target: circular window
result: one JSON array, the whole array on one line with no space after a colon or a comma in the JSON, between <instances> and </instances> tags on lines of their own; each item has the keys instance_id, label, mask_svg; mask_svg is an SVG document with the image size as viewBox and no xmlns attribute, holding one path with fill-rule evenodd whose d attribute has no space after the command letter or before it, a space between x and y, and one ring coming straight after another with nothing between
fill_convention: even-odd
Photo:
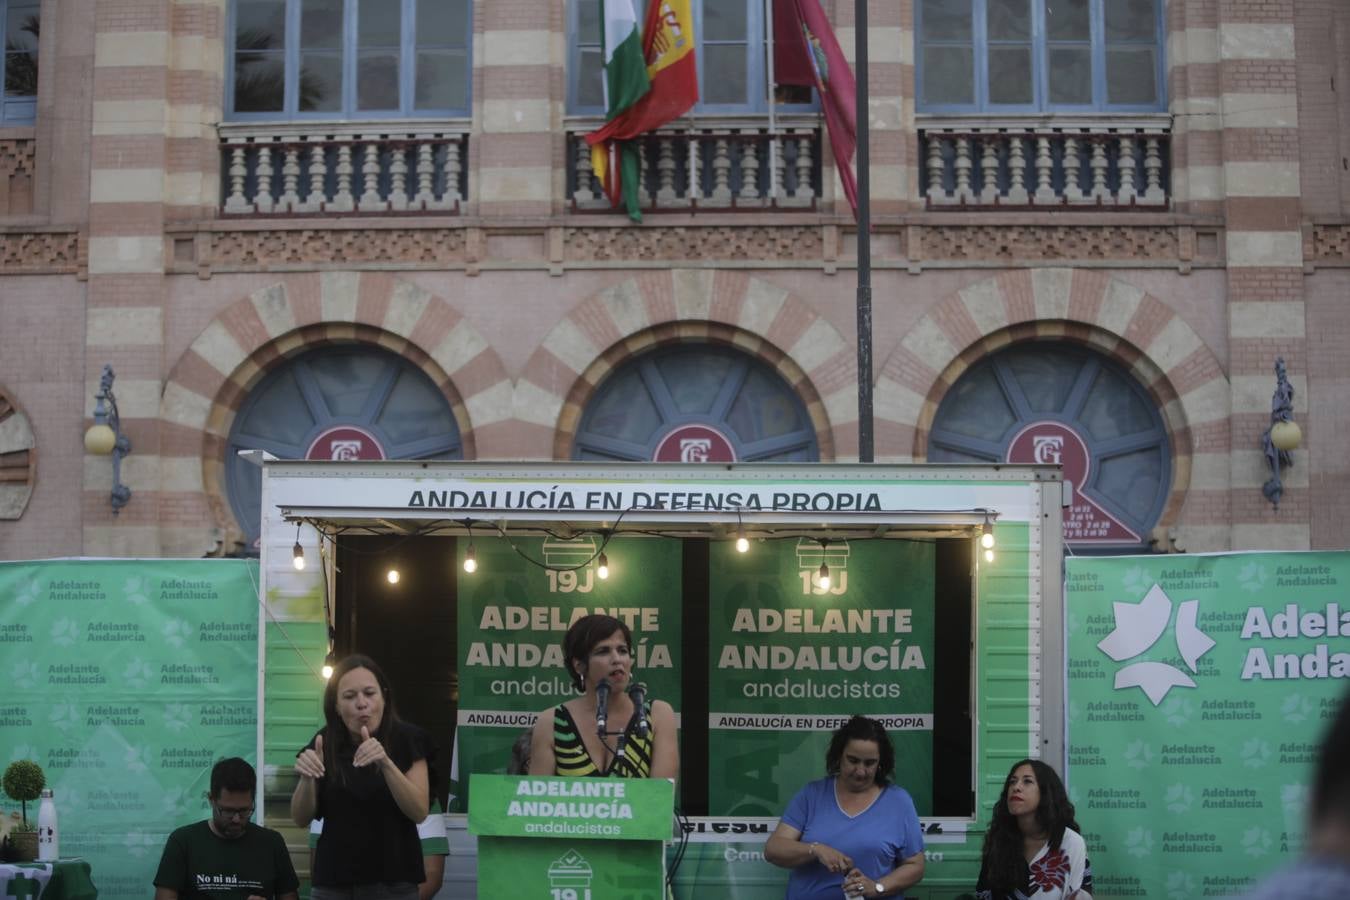
<instances>
[{"instance_id":1,"label":"circular window","mask_svg":"<svg viewBox=\"0 0 1350 900\"><path fill-rule=\"evenodd\" d=\"M234 420L226 450L226 490L234 515L252 546L260 532L260 469L238 457L240 449L263 449L280 458L342 460L395 459L462 459L461 437L449 403L423 371L389 352L355 346L310 351L273 370L252 390Z\"/></svg>"},{"instance_id":2,"label":"circular window","mask_svg":"<svg viewBox=\"0 0 1350 900\"><path fill-rule=\"evenodd\" d=\"M1099 354L1071 345L1031 343L1011 347L978 362L959 378L940 403L929 437L929 462L1003 463L1060 463L1074 490L1072 505L1065 513L1065 540L1078 545L1142 546L1161 514L1171 481L1171 453L1165 426L1152 398L1121 366Z\"/></svg>"},{"instance_id":3,"label":"circular window","mask_svg":"<svg viewBox=\"0 0 1350 900\"><path fill-rule=\"evenodd\" d=\"M814 431L800 398L778 373L750 356L723 347L682 345L646 354L619 367L598 386L582 417L573 451L573 459L677 462L816 461L819 455Z\"/></svg>"}]
</instances>

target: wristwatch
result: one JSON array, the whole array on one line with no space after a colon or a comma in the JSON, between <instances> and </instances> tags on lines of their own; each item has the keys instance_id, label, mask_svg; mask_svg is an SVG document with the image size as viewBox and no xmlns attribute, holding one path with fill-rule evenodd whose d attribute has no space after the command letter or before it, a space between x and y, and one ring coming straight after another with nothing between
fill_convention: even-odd
<instances>
[{"instance_id":1,"label":"wristwatch","mask_svg":"<svg viewBox=\"0 0 1350 900\"><path fill-rule=\"evenodd\" d=\"M874 888L878 896L884 893L885 889L881 882L874 882Z\"/></svg>"}]
</instances>

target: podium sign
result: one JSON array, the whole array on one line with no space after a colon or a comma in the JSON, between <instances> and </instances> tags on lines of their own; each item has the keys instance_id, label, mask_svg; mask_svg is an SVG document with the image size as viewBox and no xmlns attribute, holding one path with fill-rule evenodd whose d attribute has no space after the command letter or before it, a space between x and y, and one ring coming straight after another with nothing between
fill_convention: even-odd
<instances>
[{"instance_id":1,"label":"podium sign","mask_svg":"<svg viewBox=\"0 0 1350 900\"><path fill-rule=\"evenodd\" d=\"M471 776L468 830L479 838L478 889L480 896L506 896L528 900L659 900L664 897L664 841L671 836L674 785L665 779L618 779L510 776L475 774Z\"/></svg>"}]
</instances>

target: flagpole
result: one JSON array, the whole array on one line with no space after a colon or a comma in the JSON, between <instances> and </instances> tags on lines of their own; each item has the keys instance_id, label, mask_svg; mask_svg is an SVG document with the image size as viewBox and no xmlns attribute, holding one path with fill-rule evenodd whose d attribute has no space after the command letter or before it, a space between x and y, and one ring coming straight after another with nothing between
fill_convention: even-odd
<instances>
[{"instance_id":1,"label":"flagpole","mask_svg":"<svg viewBox=\"0 0 1350 900\"><path fill-rule=\"evenodd\" d=\"M771 205L776 202L778 195L778 160L779 150L776 123L776 97L775 84L776 78L774 56L774 26L773 5L776 0L765 0L764 6L765 24L767 40L767 54L769 133L769 166L770 170L769 189L769 200Z\"/></svg>"},{"instance_id":2,"label":"flagpole","mask_svg":"<svg viewBox=\"0 0 1350 900\"><path fill-rule=\"evenodd\" d=\"M870 183L869 160L870 118L868 88L868 33L867 0L855 0L855 38L857 150L857 326L858 412L859 462L873 463L872 317L871 257L870 236Z\"/></svg>"}]
</instances>

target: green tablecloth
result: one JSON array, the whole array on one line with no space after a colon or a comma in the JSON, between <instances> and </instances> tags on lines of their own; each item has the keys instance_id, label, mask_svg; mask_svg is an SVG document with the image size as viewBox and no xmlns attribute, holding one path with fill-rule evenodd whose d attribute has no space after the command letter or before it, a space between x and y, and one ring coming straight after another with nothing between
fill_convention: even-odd
<instances>
[{"instance_id":1,"label":"green tablecloth","mask_svg":"<svg viewBox=\"0 0 1350 900\"><path fill-rule=\"evenodd\" d=\"M96 900L98 892L91 879L91 867L88 861L80 858L68 858L56 862L0 863L0 898L7 900Z\"/></svg>"}]
</instances>

